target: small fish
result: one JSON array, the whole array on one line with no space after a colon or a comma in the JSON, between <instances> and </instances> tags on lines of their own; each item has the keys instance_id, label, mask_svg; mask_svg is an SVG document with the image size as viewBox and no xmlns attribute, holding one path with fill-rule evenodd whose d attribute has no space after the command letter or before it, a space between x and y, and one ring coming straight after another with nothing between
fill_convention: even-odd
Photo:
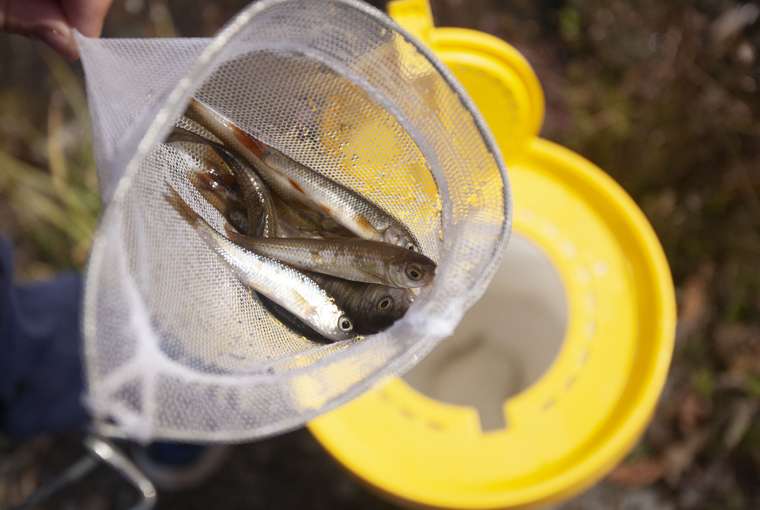
<instances>
[{"instance_id":1,"label":"small fish","mask_svg":"<svg viewBox=\"0 0 760 510\"><path fill-rule=\"evenodd\" d=\"M264 236L269 237L280 237L277 216L274 212L274 204L271 196L265 184L252 168L241 161L221 145L183 128L174 127L167 141L182 141L207 145L212 148L217 155L229 169L235 177L241 190L244 202L248 211L248 235L253 235L258 223L256 218L261 218L264 223ZM264 212L262 217L261 212L262 207Z\"/></svg>"},{"instance_id":2,"label":"small fish","mask_svg":"<svg viewBox=\"0 0 760 510\"><path fill-rule=\"evenodd\" d=\"M280 195L287 202L297 203L302 207L317 213L321 212L318 205L294 189L289 183L276 175L272 180L272 172L259 157L241 142L239 136L244 134L239 128L219 115L199 101L191 99L184 115L204 127L216 137L230 150L253 166L256 170L267 182L273 192Z\"/></svg>"},{"instance_id":3,"label":"small fish","mask_svg":"<svg viewBox=\"0 0 760 510\"><path fill-rule=\"evenodd\" d=\"M414 251L419 251L418 244L411 233L399 222L385 211L356 192L330 179L299 163L277 150L249 137L258 144L262 160L266 165L287 178L292 186L319 205L322 210L360 238L383 242Z\"/></svg>"},{"instance_id":4,"label":"small fish","mask_svg":"<svg viewBox=\"0 0 760 510\"><path fill-rule=\"evenodd\" d=\"M212 204L238 232L248 232L248 214L238 195L232 191L225 183L222 176L216 173L198 172L190 172L188 176L191 182L206 200ZM267 311L282 324L295 333L313 341L322 343L330 341L307 325L286 309L260 293L256 292L256 296ZM256 227L255 235L262 235L265 229L263 218L261 218ZM234 177L227 173L226 177L232 177L234 183L238 184ZM280 227L286 227L287 224L280 222Z\"/></svg>"},{"instance_id":5,"label":"small fish","mask_svg":"<svg viewBox=\"0 0 760 510\"><path fill-rule=\"evenodd\" d=\"M202 125L229 147L249 161L270 186L287 201L295 202L310 210L314 210L313 204L358 236L367 239L389 243L419 252L419 246L413 235L399 222L384 210L354 191L320 174L246 133L229 121L217 115L209 108L192 98L185 115Z\"/></svg>"},{"instance_id":6,"label":"small fish","mask_svg":"<svg viewBox=\"0 0 760 510\"><path fill-rule=\"evenodd\" d=\"M279 260L296 268L330 275L349 280L370 283L377 283L393 287L410 288L422 287L432 282L437 264L426 256L400 247L380 242L354 238L322 239L288 239L284 238L272 239L245 236L235 233L228 228L227 233L231 241L248 250L261 255Z\"/></svg>"},{"instance_id":7,"label":"small fish","mask_svg":"<svg viewBox=\"0 0 760 510\"><path fill-rule=\"evenodd\" d=\"M410 289L388 287L384 285L350 281L318 273L306 272L306 274L314 280L326 291L334 297L339 306L357 320L354 329L358 335L368 335L377 333L389 327L396 321L405 315L416 296L416 290Z\"/></svg>"},{"instance_id":8,"label":"small fish","mask_svg":"<svg viewBox=\"0 0 760 510\"><path fill-rule=\"evenodd\" d=\"M231 177L236 186L237 182L234 176L227 174L200 172L192 172L187 175L191 182L206 200L212 204L238 232L248 232L248 214L238 195L229 188L225 181L224 177ZM286 309L259 292L255 292L256 296L267 311L282 324L295 333L315 342L323 343L331 341L310 327ZM261 236L265 229L264 218L260 218L254 234Z\"/></svg>"},{"instance_id":9,"label":"small fish","mask_svg":"<svg viewBox=\"0 0 760 510\"><path fill-rule=\"evenodd\" d=\"M277 261L250 252L234 244L215 230L189 206L174 188L167 183L168 191L163 197L196 232L204 242L232 272L240 282L283 307L327 339L334 341L346 340L355 337L354 322L316 282L299 271Z\"/></svg>"}]
</instances>

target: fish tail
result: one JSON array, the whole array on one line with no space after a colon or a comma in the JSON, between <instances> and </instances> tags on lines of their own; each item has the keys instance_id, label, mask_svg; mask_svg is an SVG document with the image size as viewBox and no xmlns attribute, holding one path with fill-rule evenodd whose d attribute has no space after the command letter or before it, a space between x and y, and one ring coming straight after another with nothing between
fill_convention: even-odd
<instances>
[{"instance_id":1,"label":"fish tail","mask_svg":"<svg viewBox=\"0 0 760 510\"><path fill-rule=\"evenodd\" d=\"M183 218L194 228L198 226L202 219L199 214L194 211L173 187L167 182L168 191L163 195L165 199L180 215Z\"/></svg>"}]
</instances>

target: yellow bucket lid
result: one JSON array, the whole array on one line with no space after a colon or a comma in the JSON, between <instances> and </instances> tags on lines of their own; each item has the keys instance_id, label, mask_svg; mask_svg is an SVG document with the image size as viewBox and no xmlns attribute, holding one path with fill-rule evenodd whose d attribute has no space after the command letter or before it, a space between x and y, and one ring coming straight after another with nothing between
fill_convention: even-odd
<instances>
[{"instance_id":1,"label":"yellow bucket lid","mask_svg":"<svg viewBox=\"0 0 760 510\"><path fill-rule=\"evenodd\" d=\"M311 431L327 450L357 476L398 502L437 508L470 509L523 508L559 501L586 488L607 473L628 452L648 424L665 380L671 358L675 328L675 299L669 268L655 233L636 204L610 177L584 158L560 146L536 137L543 117L543 93L529 65L511 46L486 34L460 29L434 29L426 2L418 0L391 3L390 13L403 25L427 42L463 83L489 123L509 165L515 203L514 230L540 247L559 274L567 296L568 319L564 343L552 365L538 382L502 404L508 427L483 433L476 409L444 403L423 395L400 379L308 424Z\"/></svg>"}]
</instances>

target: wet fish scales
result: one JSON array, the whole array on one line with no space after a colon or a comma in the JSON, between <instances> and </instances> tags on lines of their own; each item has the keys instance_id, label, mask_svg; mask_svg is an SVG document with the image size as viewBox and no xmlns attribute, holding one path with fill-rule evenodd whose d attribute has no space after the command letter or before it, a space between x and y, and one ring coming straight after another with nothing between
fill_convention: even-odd
<instances>
[{"instance_id":1,"label":"wet fish scales","mask_svg":"<svg viewBox=\"0 0 760 510\"><path fill-rule=\"evenodd\" d=\"M424 255L390 244L354 238L324 239L269 239L244 236L228 230L228 235L230 240L246 249L267 257L275 258L300 269L326 274L354 281L377 283L394 287L411 288L421 287L430 283L434 277L436 264Z\"/></svg>"},{"instance_id":2,"label":"wet fish scales","mask_svg":"<svg viewBox=\"0 0 760 510\"><path fill-rule=\"evenodd\" d=\"M192 99L186 113L188 117L202 125L236 152L240 152L247 159L274 190L287 200L294 201L309 209L314 210L312 203L317 204L320 209L332 217L339 223L362 238L381 241L419 251L419 245L412 234L399 222L384 210L354 191L324 176L249 135L227 120L217 115L209 108L196 100Z\"/></svg>"},{"instance_id":3,"label":"wet fish scales","mask_svg":"<svg viewBox=\"0 0 760 510\"><path fill-rule=\"evenodd\" d=\"M259 174L267 183L275 194L279 194L286 201L298 203L302 206L315 212L319 212L318 206L312 201L296 190L281 176L273 175L271 171L260 158L260 154L254 141L246 136L239 128L217 114L210 108L196 100L191 98L185 116L198 123L220 140L231 151L254 167Z\"/></svg>"},{"instance_id":4,"label":"wet fish scales","mask_svg":"<svg viewBox=\"0 0 760 510\"><path fill-rule=\"evenodd\" d=\"M264 183L254 170L221 145L197 134L182 128L174 127L169 138L194 143L203 144L213 149L216 154L220 158L235 177L243 195L243 200L248 211L248 235L254 235L260 210L264 208L265 214L263 219L266 236L279 236L279 226L277 222L277 217L274 213L274 205L268 189Z\"/></svg>"},{"instance_id":5,"label":"wet fish scales","mask_svg":"<svg viewBox=\"0 0 760 510\"><path fill-rule=\"evenodd\" d=\"M288 310L310 327L333 342L355 337L353 321L315 281L304 274L280 262L251 253L239 247L217 232L190 207L173 187L167 183L168 190L164 196L166 200L190 225L207 245L243 284L264 295Z\"/></svg>"}]
</instances>

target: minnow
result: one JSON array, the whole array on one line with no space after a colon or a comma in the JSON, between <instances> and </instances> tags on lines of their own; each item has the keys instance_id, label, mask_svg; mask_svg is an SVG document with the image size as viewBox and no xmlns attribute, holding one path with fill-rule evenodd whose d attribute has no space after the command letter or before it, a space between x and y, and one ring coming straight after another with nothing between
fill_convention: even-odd
<instances>
[{"instance_id":1,"label":"minnow","mask_svg":"<svg viewBox=\"0 0 760 510\"><path fill-rule=\"evenodd\" d=\"M167 139L167 143L181 141L208 145L224 163L235 177L241 190L248 214L248 235L253 235L258 224L257 218L264 222L264 236L269 237L280 237L280 232L276 214L274 214L274 204L266 186L259 176L249 166L238 159L235 155L219 144L183 128L174 127L170 135Z\"/></svg>"},{"instance_id":2,"label":"minnow","mask_svg":"<svg viewBox=\"0 0 760 510\"><path fill-rule=\"evenodd\" d=\"M314 210L314 205L359 237L391 244L419 252L419 245L409 230L391 215L358 193L320 174L243 131L228 120L223 118L195 99L191 99L185 115L203 126L232 150L246 159L277 193L287 200L294 201L309 209Z\"/></svg>"},{"instance_id":3,"label":"minnow","mask_svg":"<svg viewBox=\"0 0 760 510\"><path fill-rule=\"evenodd\" d=\"M377 283L393 287L408 288L422 287L431 283L435 274L436 263L424 255L400 247L380 242L354 238L318 239L302 239L251 237L238 234L227 227L227 235L232 242L252 252L281 261L296 268L330 275L349 280L370 283Z\"/></svg>"},{"instance_id":4,"label":"minnow","mask_svg":"<svg viewBox=\"0 0 760 510\"><path fill-rule=\"evenodd\" d=\"M197 213L192 209L172 186L167 183L168 191L164 195L165 199L196 232L203 241L231 271L240 282L283 307L321 335L332 341L341 341L355 337L353 321L327 292L317 283L303 273L283 263L248 251L234 244L214 229Z\"/></svg>"}]
</instances>

